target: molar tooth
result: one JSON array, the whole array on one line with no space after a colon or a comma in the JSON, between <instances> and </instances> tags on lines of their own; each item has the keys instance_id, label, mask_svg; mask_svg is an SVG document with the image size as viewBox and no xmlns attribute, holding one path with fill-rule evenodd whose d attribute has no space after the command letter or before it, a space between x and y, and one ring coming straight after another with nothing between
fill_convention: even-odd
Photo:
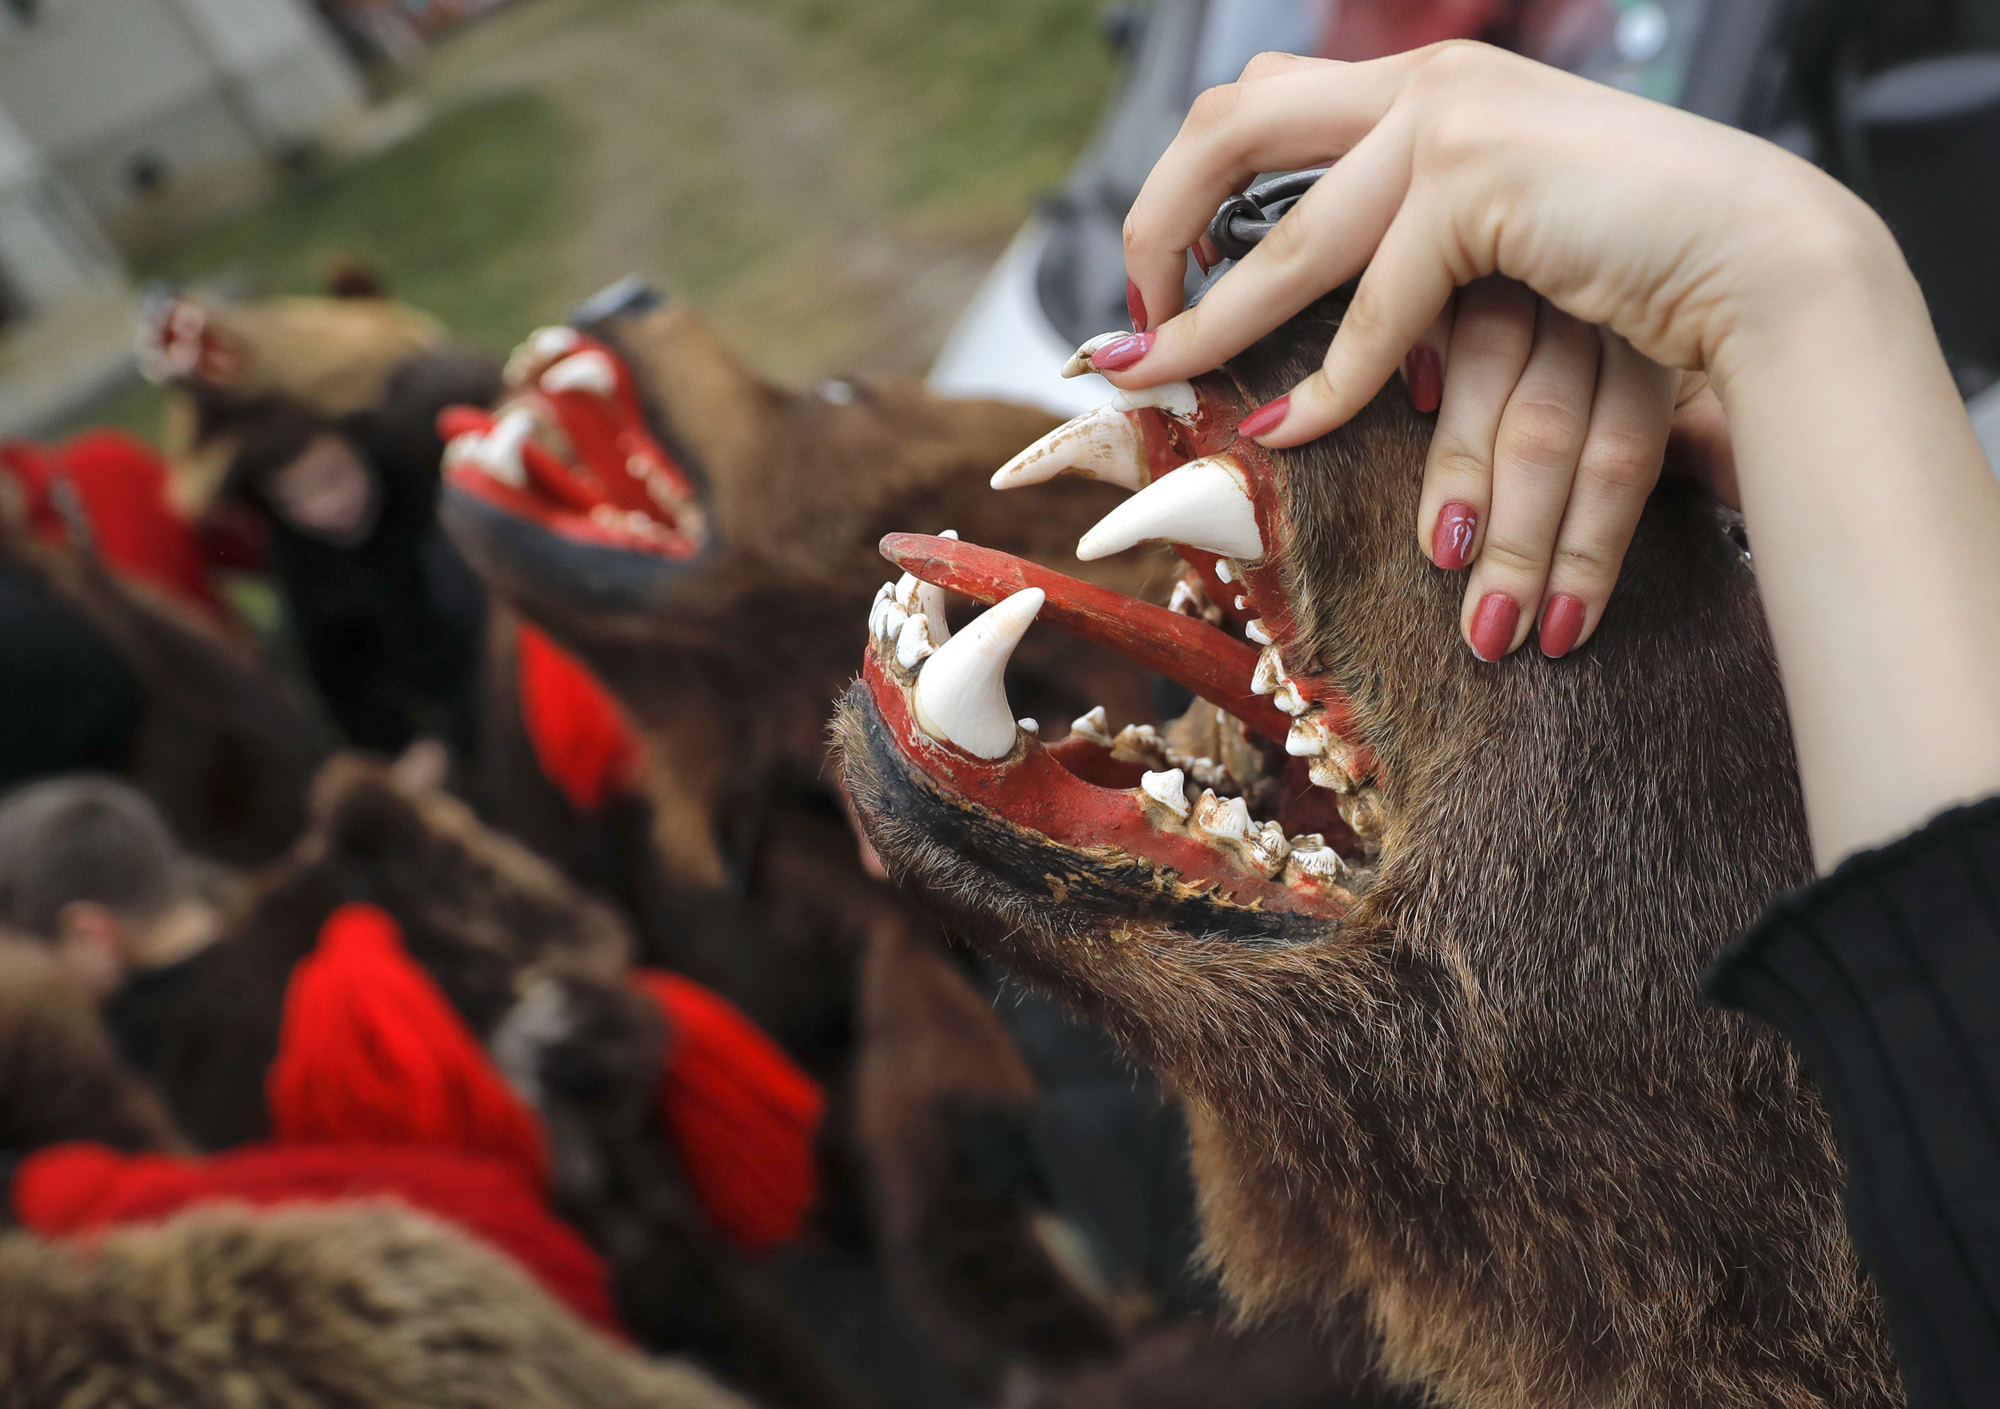
<instances>
[{"instance_id":1,"label":"molar tooth","mask_svg":"<svg viewBox=\"0 0 2000 1409\"><path fill-rule=\"evenodd\" d=\"M1150 470L1142 434L1128 413L1109 403L1066 422L1012 458L992 476L991 487L1001 490L1042 483L1068 473L1112 483L1137 491L1149 478Z\"/></svg>"},{"instance_id":2,"label":"molar tooth","mask_svg":"<svg viewBox=\"0 0 2000 1409\"><path fill-rule=\"evenodd\" d=\"M1155 728L1150 724L1127 725L1112 740L1112 756L1121 761L1145 765L1166 760L1167 755L1164 744Z\"/></svg>"},{"instance_id":3,"label":"molar tooth","mask_svg":"<svg viewBox=\"0 0 2000 1409\"><path fill-rule=\"evenodd\" d=\"M1099 349L1118 339L1130 336L1129 333L1114 331L1097 335L1083 342L1066 361L1061 370L1061 376L1068 379L1097 371L1090 361L1091 356Z\"/></svg>"},{"instance_id":4,"label":"molar tooth","mask_svg":"<svg viewBox=\"0 0 2000 1409\"><path fill-rule=\"evenodd\" d=\"M1287 754L1294 757L1312 758L1327 752L1331 734L1324 709L1315 709L1299 717L1289 731L1285 744Z\"/></svg>"},{"instance_id":5,"label":"molar tooth","mask_svg":"<svg viewBox=\"0 0 2000 1409\"><path fill-rule=\"evenodd\" d=\"M1317 786L1330 789L1344 796L1354 789L1356 781L1340 751L1331 750L1311 759L1309 767L1309 778Z\"/></svg>"},{"instance_id":6,"label":"molar tooth","mask_svg":"<svg viewBox=\"0 0 2000 1409\"><path fill-rule=\"evenodd\" d=\"M878 606L879 620L871 616L871 625L878 639L891 642L897 641L909 616L892 599Z\"/></svg>"},{"instance_id":7,"label":"molar tooth","mask_svg":"<svg viewBox=\"0 0 2000 1409\"><path fill-rule=\"evenodd\" d=\"M1280 825L1274 821L1264 823L1248 840L1251 848L1268 872L1275 873L1283 864L1290 852L1290 845Z\"/></svg>"},{"instance_id":8,"label":"molar tooth","mask_svg":"<svg viewBox=\"0 0 2000 1409\"><path fill-rule=\"evenodd\" d=\"M1141 776L1140 787L1144 793L1183 820L1188 817L1190 810L1184 791L1185 776L1181 769L1176 768L1161 772L1147 771Z\"/></svg>"},{"instance_id":9,"label":"molar tooth","mask_svg":"<svg viewBox=\"0 0 2000 1409\"><path fill-rule=\"evenodd\" d=\"M1253 618L1245 623L1244 628L1245 635L1252 641L1263 646L1269 646L1274 644L1274 639L1260 618Z\"/></svg>"},{"instance_id":10,"label":"molar tooth","mask_svg":"<svg viewBox=\"0 0 2000 1409\"><path fill-rule=\"evenodd\" d=\"M1168 606L1170 610L1182 615L1193 617L1201 617L1205 603L1202 594L1190 583L1184 579L1175 583Z\"/></svg>"},{"instance_id":11,"label":"molar tooth","mask_svg":"<svg viewBox=\"0 0 2000 1409\"><path fill-rule=\"evenodd\" d=\"M931 638L926 618L921 614L909 615L896 636L896 660L905 670L913 670L919 662L934 653L937 644Z\"/></svg>"},{"instance_id":12,"label":"molar tooth","mask_svg":"<svg viewBox=\"0 0 2000 1409\"><path fill-rule=\"evenodd\" d=\"M1091 741L1109 749L1113 742L1108 729L1108 717L1104 706L1098 705L1072 721L1070 728L1071 734Z\"/></svg>"},{"instance_id":13,"label":"molar tooth","mask_svg":"<svg viewBox=\"0 0 2000 1409\"><path fill-rule=\"evenodd\" d=\"M913 712L920 727L933 738L943 740L976 757L993 760L1005 757L1015 746L1017 730L1005 697L1004 674L1009 658L1045 600L1042 589L1030 588L1013 594L987 610L924 661L913 692Z\"/></svg>"},{"instance_id":14,"label":"molar tooth","mask_svg":"<svg viewBox=\"0 0 2000 1409\"><path fill-rule=\"evenodd\" d=\"M1172 541L1219 554L1255 559L1263 556L1264 550L1253 504L1241 469L1226 454L1193 461L1151 483L1109 513L1084 535L1076 548L1079 560L1092 561L1148 541Z\"/></svg>"},{"instance_id":15,"label":"molar tooth","mask_svg":"<svg viewBox=\"0 0 2000 1409\"><path fill-rule=\"evenodd\" d=\"M581 344L581 335L574 329L560 324L536 329L511 352L503 371L503 378L508 385L519 386L525 383L534 366L547 363L572 351Z\"/></svg>"},{"instance_id":16,"label":"molar tooth","mask_svg":"<svg viewBox=\"0 0 2000 1409\"><path fill-rule=\"evenodd\" d=\"M1266 647L1260 652L1251 682L1252 693L1261 696L1274 695L1287 681L1285 671L1276 647Z\"/></svg>"},{"instance_id":17,"label":"molar tooth","mask_svg":"<svg viewBox=\"0 0 2000 1409\"><path fill-rule=\"evenodd\" d=\"M1193 822L1196 829L1210 836L1227 841L1243 841L1249 836L1252 826L1247 807L1241 798L1220 799L1212 790L1205 790L1193 808Z\"/></svg>"},{"instance_id":18,"label":"molar tooth","mask_svg":"<svg viewBox=\"0 0 2000 1409\"><path fill-rule=\"evenodd\" d=\"M602 351L590 349L556 362L540 376L539 385L544 392L586 391L607 399L615 395L617 388L617 372L608 356Z\"/></svg>"},{"instance_id":19,"label":"molar tooth","mask_svg":"<svg viewBox=\"0 0 2000 1409\"><path fill-rule=\"evenodd\" d=\"M1120 390L1115 394L1113 404L1129 410L1154 408L1185 422L1192 421L1198 412L1198 397L1190 382L1182 380L1147 388L1128 391Z\"/></svg>"},{"instance_id":20,"label":"molar tooth","mask_svg":"<svg viewBox=\"0 0 2000 1409\"><path fill-rule=\"evenodd\" d=\"M1278 686L1273 693L1273 702L1280 710L1296 718L1307 712L1312 706L1299 692L1296 683L1286 676L1278 682Z\"/></svg>"},{"instance_id":21,"label":"molar tooth","mask_svg":"<svg viewBox=\"0 0 2000 1409\"><path fill-rule=\"evenodd\" d=\"M1291 880L1298 876L1309 877L1318 880L1336 880L1344 874L1347 868L1345 861L1331 848L1325 846L1323 836L1311 833L1308 837L1294 838L1288 860L1287 879Z\"/></svg>"}]
</instances>

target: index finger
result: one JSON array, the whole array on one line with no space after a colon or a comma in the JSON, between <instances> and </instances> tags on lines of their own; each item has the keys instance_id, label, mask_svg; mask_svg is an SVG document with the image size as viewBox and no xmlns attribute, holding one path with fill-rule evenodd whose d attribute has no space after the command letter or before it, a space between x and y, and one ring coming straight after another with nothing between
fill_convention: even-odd
<instances>
[{"instance_id":1,"label":"index finger","mask_svg":"<svg viewBox=\"0 0 2000 1409\"><path fill-rule=\"evenodd\" d=\"M1345 154L1382 119L1422 50L1357 64L1328 60L1300 64L1207 90L1198 96L1178 134L1153 168L1126 218L1124 232L1127 273L1139 289L1155 325L1180 308L1187 250L1201 236L1220 204L1257 174L1323 165ZM1136 384L1150 379L1134 374Z\"/></svg>"}]
</instances>

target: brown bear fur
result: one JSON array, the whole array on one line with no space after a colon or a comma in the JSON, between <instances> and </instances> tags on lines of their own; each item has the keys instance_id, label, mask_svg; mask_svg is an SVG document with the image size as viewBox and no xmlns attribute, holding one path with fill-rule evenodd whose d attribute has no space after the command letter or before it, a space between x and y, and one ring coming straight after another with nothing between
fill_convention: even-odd
<instances>
[{"instance_id":1,"label":"brown bear fur","mask_svg":"<svg viewBox=\"0 0 2000 1409\"><path fill-rule=\"evenodd\" d=\"M682 1362L646 1360L584 1325L507 1259L436 1221L391 1204L330 1206L267 1212L220 1206L187 1213L156 1226L116 1231L84 1247L55 1246L19 1234L0 1239L0 1407L26 1409L118 1409L139 1405L200 1409L420 1409L571 1409L747 1409L747 1403Z\"/></svg>"},{"instance_id":2,"label":"brown bear fur","mask_svg":"<svg viewBox=\"0 0 2000 1409\"><path fill-rule=\"evenodd\" d=\"M35 940L0 936L0 1151L18 1155L64 1140L89 1140L131 1151L177 1148L183 1143L159 1098L121 1066L90 995L58 965L49 949Z\"/></svg>"},{"instance_id":3,"label":"brown bear fur","mask_svg":"<svg viewBox=\"0 0 2000 1409\"><path fill-rule=\"evenodd\" d=\"M1648 504L1603 625L1586 648L1552 662L1530 647L1494 665L1476 661L1457 634L1462 579L1431 567L1413 533L1429 426L1394 385L1342 431L1275 457L1282 474L1286 592L1301 631L1284 649L1287 669L1347 691L1382 765L1386 825L1377 881L1340 921L1281 914L1152 886L1149 868L1064 849L950 796L904 763L859 687L842 715L846 775L871 836L891 872L923 892L957 932L1098 1021L1165 1076L1189 1104L1207 1245L1227 1288L1246 1311L1334 1315L1358 1298L1382 1340L1385 1367L1450 1406L1887 1405L1902 1401L1880 1312L1841 1223L1841 1168L1825 1109L1794 1055L1772 1031L1707 1005L1697 979L1723 942L1812 871L1782 694L1751 571L1710 502L1669 481ZM1314 366L1339 310L1319 309L1234 361L1218 385L1248 409L1282 392Z\"/></svg>"}]
</instances>

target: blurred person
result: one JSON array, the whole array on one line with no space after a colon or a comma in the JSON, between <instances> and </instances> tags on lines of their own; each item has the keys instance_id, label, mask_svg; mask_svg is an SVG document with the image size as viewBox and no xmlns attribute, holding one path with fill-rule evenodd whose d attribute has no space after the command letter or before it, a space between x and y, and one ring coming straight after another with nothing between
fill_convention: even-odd
<instances>
[{"instance_id":1,"label":"blurred person","mask_svg":"<svg viewBox=\"0 0 2000 1409\"><path fill-rule=\"evenodd\" d=\"M136 789L108 776L74 775L29 784L0 799L0 927L47 946L63 969L101 1004L124 1060L141 1073L154 1066L162 1039L161 1012L195 976L194 963L222 934L224 872L184 853L156 808Z\"/></svg>"},{"instance_id":2,"label":"blurred person","mask_svg":"<svg viewBox=\"0 0 2000 1409\"><path fill-rule=\"evenodd\" d=\"M221 917L212 891L218 874L183 853L152 803L130 785L105 776L77 775L29 784L0 800L0 925L48 943L68 971L101 999L113 994L132 974L182 963L216 940Z\"/></svg>"},{"instance_id":3,"label":"blurred person","mask_svg":"<svg viewBox=\"0 0 2000 1409\"><path fill-rule=\"evenodd\" d=\"M439 466L444 446L435 429L436 414L448 404L489 402L498 392L498 368L480 354L434 350L406 360L388 374L378 401L336 417L299 405L273 406L245 433L233 461L226 494L253 508L268 528L269 564L281 587L314 683L348 741L371 750L396 753L421 734L446 739L461 758L475 751L476 687L486 612L483 590L438 527Z\"/></svg>"}]
</instances>

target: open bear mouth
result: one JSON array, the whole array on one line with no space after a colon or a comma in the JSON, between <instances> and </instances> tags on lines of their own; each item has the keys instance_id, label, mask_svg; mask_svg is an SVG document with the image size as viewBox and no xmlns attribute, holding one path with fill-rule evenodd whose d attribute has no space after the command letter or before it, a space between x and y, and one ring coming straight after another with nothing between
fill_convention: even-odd
<instances>
[{"instance_id":1,"label":"open bear mouth","mask_svg":"<svg viewBox=\"0 0 2000 1409\"><path fill-rule=\"evenodd\" d=\"M1167 608L1155 606L954 537L890 534L881 549L906 575L881 589L870 611L864 711L893 748L893 764L953 798L1075 854L1075 868L1143 866L1155 887L1235 906L1339 916L1373 883L1384 822L1375 753L1357 733L1349 700L1319 681L1290 674L1283 653L1296 639L1284 592L1285 524L1280 471L1267 452L1234 432L1247 407L1223 377L1129 393L1056 429L995 473L1001 490L1072 474L1116 483L1135 492L1080 540L1077 555L1087 561L1151 541L1171 544L1188 567ZM1101 706L1072 722L1063 738L1045 744L1039 722L1013 718L1003 685L1011 652L1035 620L1110 648L1192 692L1196 700L1178 720L1129 724L1113 733ZM954 636L945 623L946 589L989 606Z\"/></svg>"},{"instance_id":2,"label":"open bear mouth","mask_svg":"<svg viewBox=\"0 0 2000 1409\"><path fill-rule=\"evenodd\" d=\"M697 557L707 541L706 518L693 478L651 431L630 368L611 347L572 328L559 326L537 330L513 352L504 374L508 393L495 412L465 406L448 408L438 420L447 443L443 464L446 485L484 505L573 542L676 561Z\"/></svg>"}]
</instances>

